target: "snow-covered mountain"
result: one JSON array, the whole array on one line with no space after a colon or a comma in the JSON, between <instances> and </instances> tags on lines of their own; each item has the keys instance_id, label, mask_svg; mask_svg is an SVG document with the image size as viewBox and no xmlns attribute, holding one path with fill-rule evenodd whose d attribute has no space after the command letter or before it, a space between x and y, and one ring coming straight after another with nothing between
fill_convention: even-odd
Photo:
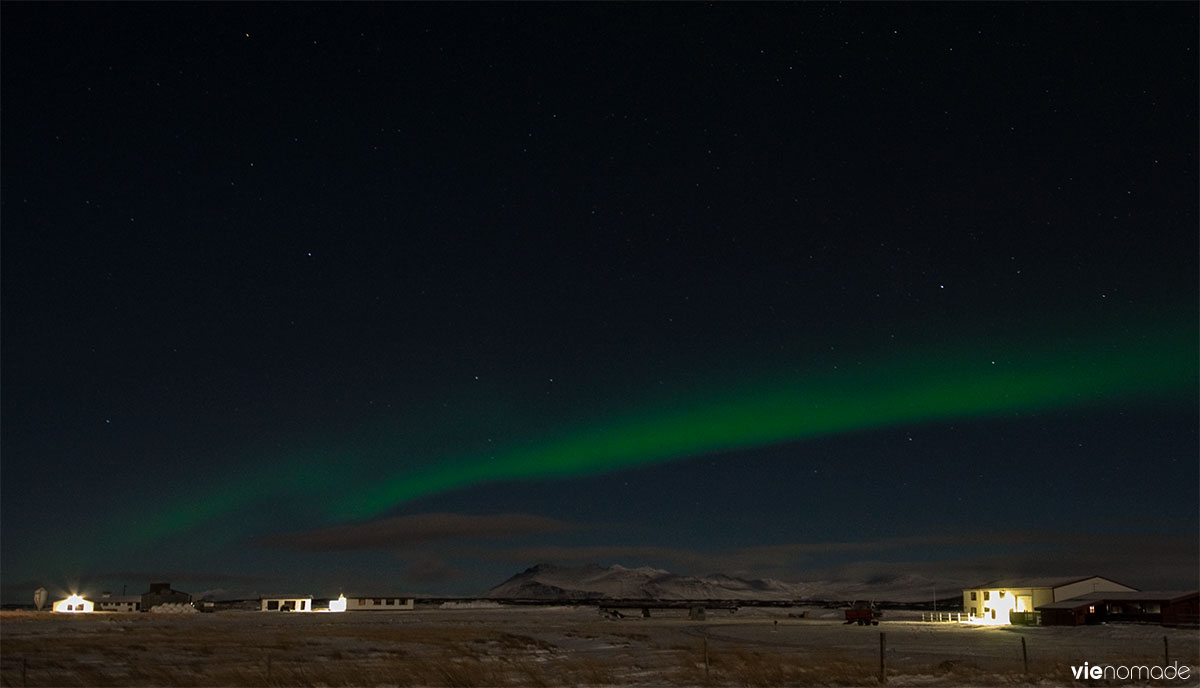
<instances>
[{"instance_id":1,"label":"snow-covered mountain","mask_svg":"<svg viewBox=\"0 0 1200 688\"><path fill-rule=\"evenodd\" d=\"M726 575L686 576L648 567L634 568L592 565L579 567L562 567L546 564L540 564L515 575L486 593L488 598L533 599L546 601L600 598L682 600L717 599L771 601L871 599L894 601L931 600L934 588L931 582L918 576L898 576L887 580L830 582L788 583L771 579L744 579ZM942 595L953 594L951 586L942 586Z\"/></svg>"}]
</instances>

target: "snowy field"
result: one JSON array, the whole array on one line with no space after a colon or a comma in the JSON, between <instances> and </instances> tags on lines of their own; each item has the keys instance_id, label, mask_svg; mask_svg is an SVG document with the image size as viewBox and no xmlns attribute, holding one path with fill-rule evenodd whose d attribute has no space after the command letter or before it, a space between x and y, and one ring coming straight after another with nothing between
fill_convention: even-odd
<instances>
[{"instance_id":1,"label":"snowy field","mask_svg":"<svg viewBox=\"0 0 1200 688\"><path fill-rule=\"evenodd\" d=\"M885 634L887 684L912 686L1003 685L1198 685L1200 635L1197 631L1132 625L1067 628L999 628L921 622L903 613L886 614L879 627L843 625L840 610L760 609L710 610L705 621L690 620L686 610L654 610L650 619L631 609L625 618L604 618L595 607L420 609L408 612L321 614L229 612L175 616L113 613L74 616L24 612L0 612L0 685L9 686L731 686L879 685L881 633ZM1189 681L1074 681L1071 665L1164 665L1165 655L1190 669ZM1022 654L1022 637L1028 653L1028 674Z\"/></svg>"}]
</instances>

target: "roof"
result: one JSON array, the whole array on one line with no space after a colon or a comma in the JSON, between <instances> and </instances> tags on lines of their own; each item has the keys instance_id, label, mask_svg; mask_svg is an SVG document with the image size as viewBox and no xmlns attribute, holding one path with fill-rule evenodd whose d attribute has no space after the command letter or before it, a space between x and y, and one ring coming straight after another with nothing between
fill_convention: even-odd
<instances>
[{"instance_id":1,"label":"roof","mask_svg":"<svg viewBox=\"0 0 1200 688\"><path fill-rule=\"evenodd\" d=\"M1102 601L1103 598L1090 597L1086 598L1078 597L1040 605L1035 608L1036 610L1059 609L1075 609L1081 607L1090 605Z\"/></svg>"},{"instance_id":2,"label":"roof","mask_svg":"<svg viewBox=\"0 0 1200 688\"><path fill-rule=\"evenodd\" d=\"M275 599L283 600L300 599L312 599L313 595L295 594L274 594L270 595L262 595L260 599L266 600Z\"/></svg>"},{"instance_id":3,"label":"roof","mask_svg":"<svg viewBox=\"0 0 1200 688\"><path fill-rule=\"evenodd\" d=\"M348 599L413 599L416 597L411 594L395 593L384 593L368 594L354 593L356 594L342 593Z\"/></svg>"},{"instance_id":4,"label":"roof","mask_svg":"<svg viewBox=\"0 0 1200 688\"><path fill-rule=\"evenodd\" d=\"M1167 601L1173 601L1192 596L1200 595L1200 591L1174 590L1159 590L1155 591L1125 591L1109 592L1099 591L1071 599L1087 598L1107 600Z\"/></svg>"},{"instance_id":5,"label":"roof","mask_svg":"<svg viewBox=\"0 0 1200 688\"><path fill-rule=\"evenodd\" d=\"M1100 591L1037 606L1037 610L1052 609L1074 609L1099 602L1116 601L1173 602L1193 596L1200 595L1200 591L1167 590L1169 591L1118 591L1108 592Z\"/></svg>"},{"instance_id":6,"label":"roof","mask_svg":"<svg viewBox=\"0 0 1200 688\"><path fill-rule=\"evenodd\" d=\"M991 581L966 589L1003 588L1056 588L1096 578L1106 580L1113 583L1122 584L1102 576L1089 575L1087 576L1054 577L1014 578L1004 578Z\"/></svg>"},{"instance_id":7,"label":"roof","mask_svg":"<svg viewBox=\"0 0 1200 688\"><path fill-rule=\"evenodd\" d=\"M97 604L106 603L141 603L142 595L109 595L93 599Z\"/></svg>"}]
</instances>

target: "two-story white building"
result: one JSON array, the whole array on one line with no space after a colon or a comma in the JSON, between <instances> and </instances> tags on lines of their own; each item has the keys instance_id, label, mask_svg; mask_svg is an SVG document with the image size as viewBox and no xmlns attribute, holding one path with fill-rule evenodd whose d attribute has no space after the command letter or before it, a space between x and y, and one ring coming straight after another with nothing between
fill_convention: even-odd
<instances>
[{"instance_id":1,"label":"two-story white building","mask_svg":"<svg viewBox=\"0 0 1200 688\"><path fill-rule=\"evenodd\" d=\"M1012 612L1032 612L1039 606L1096 592L1136 591L1136 589L1100 576L1079 577L1009 578L996 580L963 590L963 610L971 623L990 624L1010 624Z\"/></svg>"}]
</instances>

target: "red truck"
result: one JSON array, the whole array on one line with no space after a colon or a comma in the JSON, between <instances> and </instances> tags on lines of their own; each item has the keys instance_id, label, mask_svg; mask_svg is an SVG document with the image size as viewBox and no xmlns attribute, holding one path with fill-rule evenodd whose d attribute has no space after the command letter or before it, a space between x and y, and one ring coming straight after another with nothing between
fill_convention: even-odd
<instances>
[{"instance_id":1,"label":"red truck","mask_svg":"<svg viewBox=\"0 0 1200 688\"><path fill-rule=\"evenodd\" d=\"M872 625L878 625L881 614L873 604L869 603L856 603L850 608L845 610L845 624Z\"/></svg>"}]
</instances>

